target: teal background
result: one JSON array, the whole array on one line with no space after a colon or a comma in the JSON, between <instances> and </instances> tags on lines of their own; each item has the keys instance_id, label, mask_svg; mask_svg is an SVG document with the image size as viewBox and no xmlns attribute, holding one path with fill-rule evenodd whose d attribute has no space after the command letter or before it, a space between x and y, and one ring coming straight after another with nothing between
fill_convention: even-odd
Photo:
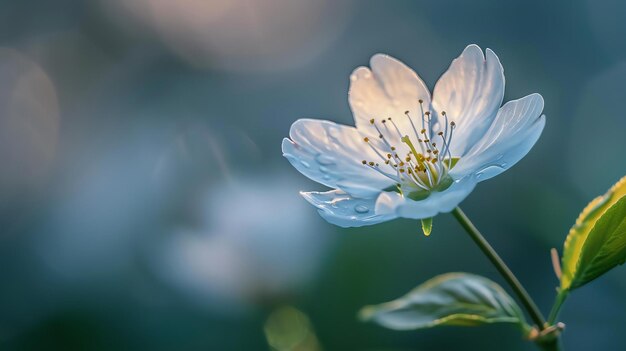
<instances>
[{"instance_id":1,"label":"teal background","mask_svg":"<svg viewBox=\"0 0 626 351\"><path fill-rule=\"evenodd\" d=\"M162 279L154 267L153 245L181 228L197 228L202 219L195 201L202 189L219 187L233 179L245 178L250 185L263 189L267 179L281 175L293 180L288 189L297 199L299 190L320 190L324 187L304 178L281 156L280 143L294 120L304 117L324 118L345 124L353 124L347 100L349 73L376 52L386 52L412 66L430 87L468 43L495 50L503 63L507 82L505 101L537 92L544 96L547 124L542 136L527 157L507 172L481 185L461 204L547 314L558 282L552 271L549 249L559 247L581 208L625 174L626 126L623 110L626 75L626 4L619 1L349 1L285 2L235 1L228 24L204 26L225 1L182 1L179 6L195 10L176 17L173 9L156 13L160 22L145 21L150 3L158 7L163 1L137 1L133 12L113 1L23 1L0 1L0 47L20 52L10 60L0 54L0 204L0 349L13 350L268 350L262 327L269 311L277 304L292 304L308 315L324 350L534 350L508 325L473 328L450 327L414 332L396 332L356 321L356 313L361 306L395 299L434 275L452 271L471 271L505 284L449 214L437 216L431 237L422 236L417 221L401 220L365 228L342 229L313 218L321 240L327 240L326 254L319 256L319 268L305 286L238 306L218 309L202 305ZM626 313L626 272L620 267L571 295L560 316L567 326L564 336L565 350L620 350L626 348L623 326ZM49 101L33 100L35 117L22 129L5 106L20 96L7 88L19 60L39 67L40 96L56 95L57 108ZM268 199L278 212L291 210ZM185 25L201 18L195 32Z\"/></svg>"}]
</instances>

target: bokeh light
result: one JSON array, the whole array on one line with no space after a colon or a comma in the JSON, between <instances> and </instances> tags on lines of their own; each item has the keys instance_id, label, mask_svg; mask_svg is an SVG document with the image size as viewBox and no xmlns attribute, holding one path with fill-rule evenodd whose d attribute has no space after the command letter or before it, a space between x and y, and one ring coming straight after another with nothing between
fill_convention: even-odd
<instances>
[{"instance_id":1,"label":"bokeh light","mask_svg":"<svg viewBox=\"0 0 626 351\"><path fill-rule=\"evenodd\" d=\"M7 204L9 200L21 197L25 191L37 186L46 179L55 158L58 138L60 120L56 89L46 72L35 62L24 54L14 49L0 47L0 125L0 203Z\"/></svg>"},{"instance_id":2,"label":"bokeh light","mask_svg":"<svg viewBox=\"0 0 626 351\"><path fill-rule=\"evenodd\" d=\"M351 1L338 3L326 0L318 1L305 1L271 0L261 2L248 0L219 1L187 0L174 2L166 0L139 0L130 2L121 0L114 1L102 1L102 5L108 8L114 21L118 21L130 31L137 28L128 25L128 21L137 21L146 26L169 48L182 58L195 66L204 67L212 67L245 72L281 70L298 67L316 58L339 36L349 19Z\"/></svg>"}]
</instances>

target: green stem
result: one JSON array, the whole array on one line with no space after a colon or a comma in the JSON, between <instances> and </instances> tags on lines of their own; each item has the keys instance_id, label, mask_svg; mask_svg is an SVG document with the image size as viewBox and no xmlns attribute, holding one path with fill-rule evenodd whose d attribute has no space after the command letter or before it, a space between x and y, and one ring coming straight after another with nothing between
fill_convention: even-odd
<instances>
[{"instance_id":1,"label":"green stem","mask_svg":"<svg viewBox=\"0 0 626 351\"><path fill-rule=\"evenodd\" d=\"M537 344L542 350L547 351L561 351L562 349L560 344L560 340L559 338L555 338L545 342L537 342Z\"/></svg>"},{"instance_id":2,"label":"green stem","mask_svg":"<svg viewBox=\"0 0 626 351\"><path fill-rule=\"evenodd\" d=\"M555 302L550 312L548 319L548 324L551 325L555 323L558 317L560 310L568 295L568 291L564 291L560 290L557 295Z\"/></svg>"},{"instance_id":3,"label":"green stem","mask_svg":"<svg viewBox=\"0 0 626 351\"><path fill-rule=\"evenodd\" d=\"M523 286L493 248L482 235L460 208L456 207L452 212L455 217L482 251L488 258L507 282L518 297L534 322L540 330L545 329L547 325L543 316L536 305ZM554 348L545 350L559 350Z\"/></svg>"}]
</instances>

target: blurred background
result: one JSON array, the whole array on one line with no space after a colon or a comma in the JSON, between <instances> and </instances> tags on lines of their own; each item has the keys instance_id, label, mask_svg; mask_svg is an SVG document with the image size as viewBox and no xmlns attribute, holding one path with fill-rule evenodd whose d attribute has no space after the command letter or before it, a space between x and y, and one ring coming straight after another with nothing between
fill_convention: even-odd
<instances>
[{"instance_id":1,"label":"blurred background","mask_svg":"<svg viewBox=\"0 0 626 351\"><path fill-rule=\"evenodd\" d=\"M617 0L533 1L456 1L132 0L48 1L0 1L0 348L4 350L445 350L533 350L510 325L397 332L356 321L359 307L395 299L434 275L450 271L470 271L503 281L449 214L436 217L432 236L424 238L416 221L404 220L358 229L342 229L325 223L297 192L323 188L297 173L281 155L280 143L294 120L310 116L352 125L347 96L350 72L378 52L390 53L414 68L431 88L450 63L470 42L494 49L506 69L506 101L539 91L546 100L547 127L534 150L510 171L479 186L462 206L525 284L545 312L551 305L557 281L551 269L549 250L561 244L581 208L626 173L623 103L626 97L626 4ZM570 296L561 317L566 323L565 350L626 349L623 321L626 314L626 270L618 269Z\"/></svg>"}]
</instances>

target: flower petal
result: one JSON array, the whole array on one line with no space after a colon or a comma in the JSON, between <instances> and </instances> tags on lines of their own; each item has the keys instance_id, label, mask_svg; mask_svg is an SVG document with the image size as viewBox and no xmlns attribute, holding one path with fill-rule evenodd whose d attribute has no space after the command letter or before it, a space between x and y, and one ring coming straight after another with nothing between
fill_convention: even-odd
<instances>
[{"instance_id":1,"label":"flower petal","mask_svg":"<svg viewBox=\"0 0 626 351\"><path fill-rule=\"evenodd\" d=\"M489 49L486 50L486 59L481 49L476 45L469 45L458 58L454 60L449 68L442 76L436 84L433 94L433 107L441 120L441 112L445 111L449 120L456 123L455 135L452 142L451 149L454 156L461 156L477 141L482 137L489 127L502 103L504 93L505 81L503 69L498 58L494 52Z\"/></svg>"},{"instance_id":2,"label":"flower petal","mask_svg":"<svg viewBox=\"0 0 626 351\"><path fill-rule=\"evenodd\" d=\"M319 213L324 219L333 224L343 227L357 227L376 224L396 218L394 214L389 213L382 215L377 214L375 210L376 206L376 198L364 199L354 198L339 189L325 192L301 192L301 195L309 202L318 208Z\"/></svg>"},{"instance_id":3,"label":"flower petal","mask_svg":"<svg viewBox=\"0 0 626 351\"><path fill-rule=\"evenodd\" d=\"M403 135L412 135L413 131L409 119L404 113L408 110L416 123L417 117L421 117L419 99L423 100L424 108L428 109L430 105L430 94L425 84L415 72L403 63L387 55L377 54L370 59L371 70L366 67L359 67L352 73L349 94L349 100L357 128L362 131L374 136L379 134L370 123L370 119L380 120L391 117L398 126ZM394 129L388 136L393 144L398 147L401 142Z\"/></svg>"},{"instance_id":4,"label":"flower petal","mask_svg":"<svg viewBox=\"0 0 626 351\"><path fill-rule=\"evenodd\" d=\"M440 213L450 212L469 195L476 185L476 181L470 177L466 177L456 181L447 190L440 192L433 192L425 199L419 201L415 201L402 196L398 193L390 192L381 193L376 203L376 213L383 215L395 215L399 217L417 219L431 218Z\"/></svg>"},{"instance_id":5,"label":"flower petal","mask_svg":"<svg viewBox=\"0 0 626 351\"><path fill-rule=\"evenodd\" d=\"M470 149L466 155L459 160L457 164L450 172L453 177L463 176L471 174L476 176L477 181L483 181L503 172L512 166L528 153L539 137L545 125L545 116L541 115L545 102L540 94L532 94L523 98L506 103L498 112L496 117L489 129L480 141Z\"/></svg>"},{"instance_id":6,"label":"flower petal","mask_svg":"<svg viewBox=\"0 0 626 351\"><path fill-rule=\"evenodd\" d=\"M284 138L282 145L283 154L298 171L313 180L331 188L340 188L355 196L362 197L371 197L379 193L383 189L393 184L393 180L386 177L367 166L362 165L362 160L375 161L381 159L365 142L356 128L337 124L329 121L306 119L301 119L293 123L290 132L290 139Z\"/></svg>"}]
</instances>

